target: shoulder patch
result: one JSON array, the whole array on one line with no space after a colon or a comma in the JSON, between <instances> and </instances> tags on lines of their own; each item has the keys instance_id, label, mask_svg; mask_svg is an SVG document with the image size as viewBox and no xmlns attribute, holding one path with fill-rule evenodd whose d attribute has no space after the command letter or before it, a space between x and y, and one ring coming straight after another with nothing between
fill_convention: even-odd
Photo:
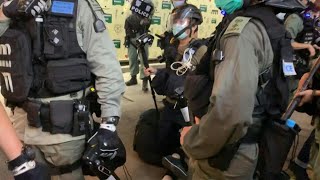
<instances>
[{"instance_id":1,"label":"shoulder patch","mask_svg":"<svg viewBox=\"0 0 320 180\"><path fill-rule=\"evenodd\" d=\"M225 33L224 33L225 35L230 34L240 34L246 25L250 20L252 18L246 17L238 16L240 17L236 17L229 25Z\"/></svg>"}]
</instances>

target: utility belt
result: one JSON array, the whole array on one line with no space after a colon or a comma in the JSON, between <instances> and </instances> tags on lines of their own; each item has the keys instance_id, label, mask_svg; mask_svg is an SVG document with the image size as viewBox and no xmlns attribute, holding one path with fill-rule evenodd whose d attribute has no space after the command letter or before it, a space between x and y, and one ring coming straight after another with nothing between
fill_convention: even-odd
<instances>
[{"instance_id":1,"label":"utility belt","mask_svg":"<svg viewBox=\"0 0 320 180\"><path fill-rule=\"evenodd\" d=\"M27 113L28 125L32 127L38 128L42 127L42 132L48 132L52 134L69 134L73 136L89 135L90 131L90 124L89 111L86 104L80 100L77 99L73 100L62 100L50 101L50 103L44 103L37 101L31 101L29 100L23 103L22 107Z\"/></svg>"},{"instance_id":2,"label":"utility belt","mask_svg":"<svg viewBox=\"0 0 320 180\"><path fill-rule=\"evenodd\" d=\"M222 171L226 171L229 167L232 159L233 159L239 148L241 144L254 144L259 142L261 136L260 131L260 129L252 127L249 127L246 135L235 143L229 144L224 146L219 153L208 159L208 162L211 167L218 169Z\"/></svg>"}]
</instances>

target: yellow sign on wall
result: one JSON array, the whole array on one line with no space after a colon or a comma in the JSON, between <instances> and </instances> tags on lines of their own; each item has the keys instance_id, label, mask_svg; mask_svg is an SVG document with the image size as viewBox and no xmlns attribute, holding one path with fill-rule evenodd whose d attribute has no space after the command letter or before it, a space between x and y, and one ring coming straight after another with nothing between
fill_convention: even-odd
<instances>
[{"instance_id":1,"label":"yellow sign on wall","mask_svg":"<svg viewBox=\"0 0 320 180\"><path fill-rule=\"evenodd\" d=\"M101 6L104 13L104 20L106 24L117 51L117 55L119 60L128 60L127 49L123 46L124 42L125 32L124 27L125 19L131 14L130 7L131 0L97 0ZM202 24L199 28L199 38L207 37L214 31L217 24L221 21L222 17L219 10L215 6L213 0L188 0L188 3L192 4L196 6L201 10L204 20ZM173 8L170 0L152 0L155 6L155 10L154 14L152 18L152 24L149 29L152 35L158 34L162 34L166 30L166 26L169 15ZM155 58L160 55L161 55L161 51L159 47L157 47L157 38L155 38L155 41L149 49L149 58Z\"/></svg>"}]
</instances>

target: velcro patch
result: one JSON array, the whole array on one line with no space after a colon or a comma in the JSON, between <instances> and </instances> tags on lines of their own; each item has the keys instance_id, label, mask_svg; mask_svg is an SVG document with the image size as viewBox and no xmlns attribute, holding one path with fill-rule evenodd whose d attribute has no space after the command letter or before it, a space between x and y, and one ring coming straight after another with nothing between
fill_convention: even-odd
<instances>
[{"instance_id":1,"label":"velcro patch","mask_svg":"<svg viewBox=\"0 0 320 180\"><path fill-rule=\"evenodd\" d=\"M225 33L224 32L225 36L227 34L240 34L246 25L250 20L251 18L239 16L240 17L236 17L229 25Z\"/></svg>"}]
</instances>

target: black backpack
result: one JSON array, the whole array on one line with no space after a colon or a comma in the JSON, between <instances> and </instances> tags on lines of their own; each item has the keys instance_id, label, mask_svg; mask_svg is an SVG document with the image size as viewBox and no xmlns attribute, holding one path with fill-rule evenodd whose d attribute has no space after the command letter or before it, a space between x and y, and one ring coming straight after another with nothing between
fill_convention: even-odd
<instances>
[{"instance_id":1,"label":"black backpack","mask_svg":"<svg viewBox=\"0 0 320 180\"><path fill-rule=\"evenodd\" d=\"M178 132L174 132L167 134L160 134L159 132L160 127L159 124L161 117L162 111L160 108L159 112L155 109L149 109L141 114L135 130L133 145L133 149L137 152L140 158L145 162L154 165L162 167L162 157L171 154L175 152L177 143L176 144L177 139L173 137L172 133L180 133ZM166 144L162 144L159 139L159 136L169 136L172 138L166 138ZM162 121L168 123L172 123L169 121Z\"/></svg>"},{"instance_id":2,"label":"black backpack","mask_svg":"<svg viewBox=\"0 0 320 180\"><path fill-rule=\"evenodd\" d=\"M27 97L31 88L33 80L32 57L31 40L30 35L24 30L20 30L17 28L11 28L10 26L0 38L1 57L0 66L0 70L1 74L0 78L1 84L1 93L8 101L16 103L23 102Z\"/></svg>"}]
</instances>

